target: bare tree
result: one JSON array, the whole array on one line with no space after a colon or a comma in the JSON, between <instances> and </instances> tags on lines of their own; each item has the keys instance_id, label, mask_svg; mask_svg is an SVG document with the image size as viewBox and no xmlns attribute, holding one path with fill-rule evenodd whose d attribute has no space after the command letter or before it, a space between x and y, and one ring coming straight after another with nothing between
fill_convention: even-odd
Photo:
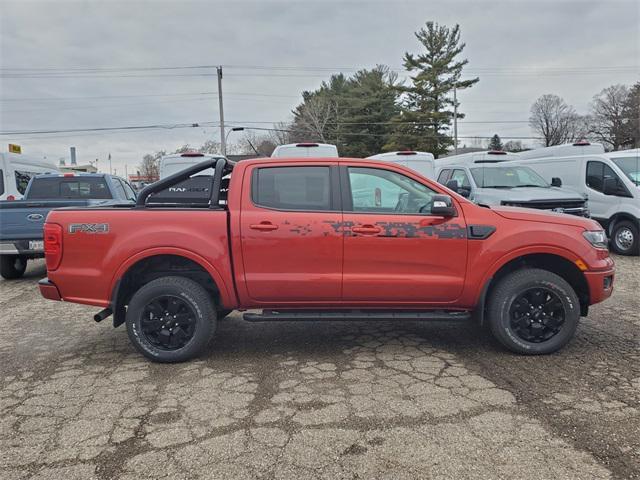
<instances>
[{"instance_id":1,"label":"bare tree","mask_svg":"<svg viewBox=\"0 0 640 480\"><path fill-rule=\"evenodd\" d=\"M559 96L552 94L547 94L538 98L532 106L529 120L529 124L534 131L541 136L545 147L569 142L581 138L585 135L584 122L582 118L578 115L573 107L569 105Z\"/></svg>"},{"instance_id":2,"label":"bare tree","mask_svg":"<svg viewBox=\"0 0 640 480\"><path fill-rule=\"evenodd\" d=\"M202 153L207 154L219 154L221 153L221 149L220 142L219 142L212 140L206 140L204 144L200 147L199 151Z\"/></svg>"},{"instance_id":3,"label":"bare tree","mask_svg":"<svg viewBox=\"0 0 640 480\"><path fill-rule=\"evenodd\" d=\"M153 154L148 154L144 155L142 160L138 167L140 175L149 179L157 179L159 176L159 160L167 152L161 151Z\"/></svg>"},{"instance_id":4,"label":"bare tree","mask_svg":"<svg viewBox=\"0 0 640 480\"><path fill-rule=\"evenodd\" d=\"M270 133L270 140L276 145L281 145L288 144L293 142L291 133L292 129L292 124L284 122L279 122L274 124L273 129Z\"/></svg>"},{"instance_id":5,"label":"bare tree","mask_svg":"<svg viewBox=\"0 0 640 480\"><path fill-rule=\"evenodd\" d=\"M524 145L523 147L522 141L518 140L510 140L504 143L504 151L511 152L520 152L525 150Z\"/></svg>"},{"instance_id":6,"label":"bare tree","mask_svg":"<svg viewBox=\"0 0 640 480\"><path fill-rule=\"evenodd\" d=\"M629 130L629 123L628 116L626 112L630 93L628 87L620 84L616 84L604 89L594 97L590 106L591 114L591 118L589 132L593 137L613 150L618 150L621 146L632 143L631 133Z\"/></svg>"},{"instance_id":7,"label":"bare tree","mask_svg":"<svg viewBox=\"0 0 640 480\"><path fill-rule=\"evenodd\" d=\"M309 95L305 102L298 107L294 113L296 117L296 131L293 136L302 140L317 140L327 144L328 141L328 132L332 122L335 121L336 111L336 106L334 101L325 95Z\"/></svg>"}]
</instances>

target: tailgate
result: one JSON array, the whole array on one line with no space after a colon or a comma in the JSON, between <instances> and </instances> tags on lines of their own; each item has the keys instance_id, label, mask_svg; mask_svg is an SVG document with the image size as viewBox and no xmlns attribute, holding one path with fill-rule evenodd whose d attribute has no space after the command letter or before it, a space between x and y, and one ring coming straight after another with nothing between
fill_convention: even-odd
<instances>
[{"instance_id":1,"label":"tailgate","mask_svg":"<svg viewBox=\"0 0 640 480\"><path fill-rule=\"evenodd\" d=\"M29 201L10 201L8 202L1 202L0 211L0 240L42 239L43 233L43 225L49 211L55 208L77 205L86 205L86 201L43 201L39 202Z\"/></svg>"}]
</instances>

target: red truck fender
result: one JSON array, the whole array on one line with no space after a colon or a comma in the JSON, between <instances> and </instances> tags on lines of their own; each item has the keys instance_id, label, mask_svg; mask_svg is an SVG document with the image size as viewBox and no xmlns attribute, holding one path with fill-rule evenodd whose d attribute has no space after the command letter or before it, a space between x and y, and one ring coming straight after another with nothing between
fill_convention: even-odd
<instances>
[{"instance_id":1,"label":"red truck fender","mask_svg":"<svg viewBox=\"0 0 640 480\"><path fill-rule=\"evenodd\" d=\"M237 304L237 300L234 291L229 289L226 282L216 268L205 259L196 253L189 250L175 247L156 247L141 251L127 259L119 268L110 283L110 292L114 292L118 282L120 281L129 269L140 261L150 257L161 255L172 255L184 257L198 264L209 273L219 291L222 304L227 308L231 308Z\"/></svg>"}]
</instances>

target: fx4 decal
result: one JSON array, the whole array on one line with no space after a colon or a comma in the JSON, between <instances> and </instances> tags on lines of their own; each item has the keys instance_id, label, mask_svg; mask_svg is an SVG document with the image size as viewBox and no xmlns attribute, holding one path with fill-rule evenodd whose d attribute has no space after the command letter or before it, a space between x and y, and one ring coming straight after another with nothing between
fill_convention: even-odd
<instances>
[{"instance_id":1,"label":"fx4 decal","mask_svg":"<svg viewBox=\"0 0 640 480\"><path fill-rule=\"evenodd\" d=\"M109 232L109 224L107 223L89 224L79 223L77 224L70 224L68 229L70 234L80 233L95 234L105 234Z\"/></svg>"}]
</instances>

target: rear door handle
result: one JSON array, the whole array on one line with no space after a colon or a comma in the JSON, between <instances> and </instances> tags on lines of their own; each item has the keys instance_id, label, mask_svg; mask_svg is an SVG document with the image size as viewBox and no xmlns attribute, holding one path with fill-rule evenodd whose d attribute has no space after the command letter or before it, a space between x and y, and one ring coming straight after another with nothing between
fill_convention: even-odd
<instances>
[{"instance_id":1,"label":"rear door handle","mask_svg":"<svg viewBox=\"0 0 640 480\"><path fill-rule=\"evenodd\" d=\"M351 232L366 235L374 235L379 233L382 231L379 227L372 225L360 225L362 226L352 227Z\"/></svg>"},{"instance_id":2,"label":"rear door handle","mask_svg":"<svg viewBox=\"0 0 640 480\"><path fill-rule=\"evenodd\" d=\"M249 227L254 230L263 231L271 231L279 229L278 225L275 225L270 222L266 221L265 221L258 224L251 224Z\"/></svg>"}]
</instances>

